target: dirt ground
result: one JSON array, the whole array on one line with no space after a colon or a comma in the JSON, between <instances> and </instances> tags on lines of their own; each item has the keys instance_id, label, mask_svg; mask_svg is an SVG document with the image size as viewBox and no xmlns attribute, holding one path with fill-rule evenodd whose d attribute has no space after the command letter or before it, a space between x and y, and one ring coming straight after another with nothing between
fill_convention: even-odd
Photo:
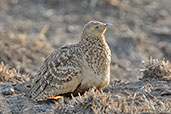
<instances>
[{"instance_id":1,"label":"dirt ground","mask_svg":"<svg viewBox=\"0 0 171 114\"><path fill-rule=\"evenodd\" d=\"M104 93L93 90L84 95L84 96L69 100L50 101L39 103L34 102L24 97L22 93L18 92L12 95L0 95L0 113L79 113L99 113L99 111L106 113L110 113L114 112L119 113L125 113L129 112L133 113L140 112L148 113L152 112L157 113L162 112L167 113L171 112L170 95L162 96L160 94L166 90L171 90L171 81L162 80L151 80L145 79L141 80L137 80L137 77L141 77L142 74L137 75L137 68L143 68L142 61L147 61L150 56L154 58L171 60L171 0L89 0L11 0L0 0L0 61L3 61L9 70L14 68L21 73L17 75L11 74L17 77L21 75L26 78L22 78L18 81L9 82L10 77L8 81L0 80L0 89L4 88L7 85L13 85L16 83L24 81L34 77L35 74L45 59L47 55L51 53L54 49L66 44L70 44L78 42L80 39L81 31L85 23L91 20L96 20L113 24L114 25L105 32L106 39L112 52L111 75L111 79L110 86L104 90ZM102 99L104 97L106 104ZM78 109L84 110L82 112Z\"/></svg>"}]
</instances>

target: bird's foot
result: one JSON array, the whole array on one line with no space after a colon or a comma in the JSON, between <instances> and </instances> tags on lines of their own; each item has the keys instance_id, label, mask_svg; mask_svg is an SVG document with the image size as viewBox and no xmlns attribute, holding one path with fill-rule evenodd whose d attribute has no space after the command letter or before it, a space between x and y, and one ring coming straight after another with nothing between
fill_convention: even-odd
<instances>
[{"instance_id":1,"label":"bird's foot","mask_svg":"<svg viewBox=\"0 0 171 114\"><path fill-rule=\"evenodd\" d=\"M55 99L56 100L62 98L62 96L50 96L50 99Z\"/></svg>"}]
</instances>

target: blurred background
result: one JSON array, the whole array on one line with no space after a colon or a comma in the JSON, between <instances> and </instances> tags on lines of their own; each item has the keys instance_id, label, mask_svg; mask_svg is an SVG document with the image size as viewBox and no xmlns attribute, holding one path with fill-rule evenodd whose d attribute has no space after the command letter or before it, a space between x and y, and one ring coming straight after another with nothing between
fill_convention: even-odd
<instances>
[{"instance_id":1,"label":"blurred background","mask_svg":"<svg viewBox=\"0 0 171 114\"><path fill-rule=\"evenodd\" d=\"M0 0L0 60L7 64L12 68L15 68L23 74L33 77L47 56L56 48L69 43L77 43L80 39L81 32L84 25L91 20L96 20L113 24L113 26L109 28L105 34L107 41L112 52L111 75L111 80L117 79L128 80L136 80L136 69L143 66L142 61L147 60L151 56L160 59L165 58L171 61L171 0Z\"/></svg>"}]
</instances>

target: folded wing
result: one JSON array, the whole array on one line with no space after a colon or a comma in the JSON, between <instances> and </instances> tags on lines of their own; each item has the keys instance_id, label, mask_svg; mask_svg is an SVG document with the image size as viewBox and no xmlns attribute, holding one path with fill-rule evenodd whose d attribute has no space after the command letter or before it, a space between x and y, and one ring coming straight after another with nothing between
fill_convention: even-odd
<instances>
[{"instance_id":1,"label":"folded wing","mask_svg":"<svg viewBox=\"0 0 171 114\"><path fill-rule=\"evenodd\" d=\"M28 96L38 101L43 100L45 100L51 97L52 96L56 96L60 94L64 94L66 93L73 92L81 82L82 80L81 70L81 66L79 60L78 54L75 54L76 51L71 47L66 46L59 49L53 51L47 58L37 74L31 88L27 93Z\"/></svg>"}]
</instances>

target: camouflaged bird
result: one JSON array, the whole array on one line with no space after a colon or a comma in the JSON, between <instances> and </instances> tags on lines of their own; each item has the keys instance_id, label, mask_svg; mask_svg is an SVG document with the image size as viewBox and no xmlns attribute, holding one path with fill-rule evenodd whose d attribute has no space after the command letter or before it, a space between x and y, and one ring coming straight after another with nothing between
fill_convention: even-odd
<instances>
[{"instance_id":1,"label":"camouflaged bird","mask_svg":"<svg viewBox=\"0 0 171 114\"><path fill-rule=\"evenodd\" d=\"M28 96L37 101L40 101L49 99L59 95L64 95L68 93L77 92L84 92L90 88L97 87L95 88L101 89L105 87L109 84L110 78L110 71L111 53L105 39L104 34L108 26L112 25L111 24L107 24L97 21L89 21L84 27L81 37L81 39L77 44L69 45L54 50L47 58L37 74L35 79L32 84L31 89L27 92L27 96Z\"/></svg>"}]
</instances>

